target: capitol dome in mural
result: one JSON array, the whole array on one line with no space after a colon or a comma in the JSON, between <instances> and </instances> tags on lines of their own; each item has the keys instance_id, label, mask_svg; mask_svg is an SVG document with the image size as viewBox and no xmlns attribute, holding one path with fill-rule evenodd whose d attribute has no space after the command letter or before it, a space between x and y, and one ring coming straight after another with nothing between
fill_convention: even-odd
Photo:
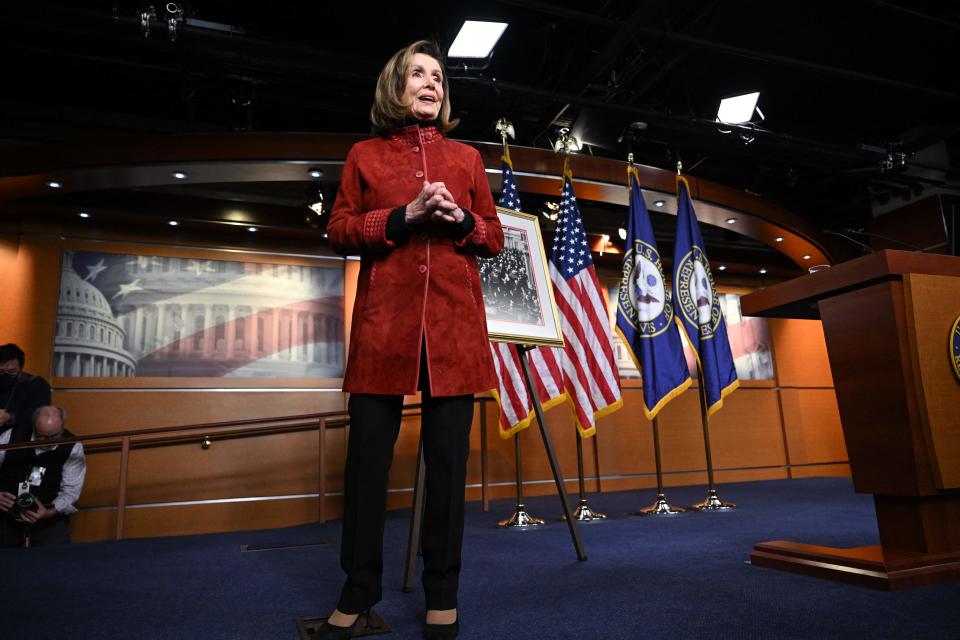
<instances>
[{"instance_id":1,"label":"capitol dome in mural","mask_svg":"<svg viewBox=\"0 0 960 640\"><path fill-rule=\"evenodd\" d=\"M135 375L136 362L124 348L125 332L114 316L106 298L95 286L81 278L72 267L72 254L66 254L61 279L54 353L54 376L111 376L126 377Z\"/></svg>"}]
</instances>

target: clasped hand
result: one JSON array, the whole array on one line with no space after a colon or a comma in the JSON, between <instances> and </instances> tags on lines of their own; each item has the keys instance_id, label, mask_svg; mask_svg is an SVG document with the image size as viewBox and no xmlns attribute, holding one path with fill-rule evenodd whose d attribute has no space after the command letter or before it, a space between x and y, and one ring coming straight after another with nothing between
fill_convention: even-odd
<instances>
[{"instance_id":1,"label":"clasped hand","mask_svg":"<svg viewBox=\"0 0 960 640\"><path fill-rule=\"evenodd\" d=\"M442 181L431 183L424 181L422 190L418 196L405 207L405 221L410 225L421 224L430 221L460 224L463 220L466 213L456 204L452 195L447 189Z\"/></svg>"}]
</instances>

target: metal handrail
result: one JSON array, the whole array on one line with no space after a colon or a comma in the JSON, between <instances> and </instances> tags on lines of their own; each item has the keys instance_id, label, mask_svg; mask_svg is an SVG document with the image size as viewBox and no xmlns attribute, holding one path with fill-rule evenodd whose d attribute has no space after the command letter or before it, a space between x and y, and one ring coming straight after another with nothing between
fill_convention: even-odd
<instances>
[{"instance_id":1,"label":"metal handrail","mask_svg":"<svg viewBox=\"0 0 960 640\"><path fill-rule=\"evenodd\" d=\"M91 454L111 452L119 449L121 454L118 484L117 514L115 539L122 539L125 520L127 486L130 453L132 449L172 446L194 442L199 438L201 443L215 438L219 440L270 435L318 429L318 519L320 523L326 522L325 435L327 427L346 427L350 421L346 410L333 411L268 418L256 418L112 432L55 439L56 446L79 442L92 443L84 449ZM489 510L487 468L486 407L486 403L495 401L490 397L475 397L474 401L480 403L481 443L481 486L483 509ZM423 403L411 403L402 406L402 417L418 416ZM36 441L12 444L0 445L0 451L35 448ZM273 425L235 429L230 427L272 424ZM162 433L171 435L151 438L141 437ZM180 435L187 431L200 431L189 435Z\"/></svg>"}]
</instances>

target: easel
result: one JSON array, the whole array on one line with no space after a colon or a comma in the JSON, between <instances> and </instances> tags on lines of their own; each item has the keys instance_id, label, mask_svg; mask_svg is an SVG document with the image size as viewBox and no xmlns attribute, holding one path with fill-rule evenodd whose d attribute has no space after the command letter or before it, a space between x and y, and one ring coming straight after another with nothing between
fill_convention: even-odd
<instances>
[{"instance_id":1,"label":"easel","mask_svg":"<svg viewBox=\"0 0 960 640\"><path fill-rule=\"evenodd\" d=\"M543 410L535 389L530 372L527 354L534 346L517 344L517 349L527 391L534 409L541 435L562 506L563 511L572 539L578 560L583 562L587 559L571 509L563 478L555 455L551 437L547 430ZM423 510L425 502L423 494L425 479L421 435L413 502L413 510L408 541L403 590L408 593L413 589L415 566L420 544Z\"/></svg>"}]
</instances>

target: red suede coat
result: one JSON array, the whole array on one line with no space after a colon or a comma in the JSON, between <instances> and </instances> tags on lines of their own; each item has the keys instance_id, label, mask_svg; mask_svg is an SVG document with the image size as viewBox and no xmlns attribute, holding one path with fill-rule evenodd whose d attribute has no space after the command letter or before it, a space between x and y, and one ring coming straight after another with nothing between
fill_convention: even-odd
<instances>
[{"instance_id":1,"label":"red suede coat","mask_svg":"<svg viewBox=\"0 0 960 640\"><path fill-rule=\"evenodd\" d=\"M479 153L472 147L446 139L435 127L410 126L392 131L389 135L357 143L349 152L328 226L330 244L337 253L362 256L343 390L356 393L416 394L420 366L421 340L425 340L431 394L437 396L461 395L490 390L498 385L489 349L483 299L476 256L490 257L502 250L503 234ZM407 242L395 243L386 238L386 224L391 211L412 201L421 192L424 180L444 182L457 204L474 219L475 229L461 241L453 241L449 224L429 223L415 226Z\"/></svg>"}]
</instances>

